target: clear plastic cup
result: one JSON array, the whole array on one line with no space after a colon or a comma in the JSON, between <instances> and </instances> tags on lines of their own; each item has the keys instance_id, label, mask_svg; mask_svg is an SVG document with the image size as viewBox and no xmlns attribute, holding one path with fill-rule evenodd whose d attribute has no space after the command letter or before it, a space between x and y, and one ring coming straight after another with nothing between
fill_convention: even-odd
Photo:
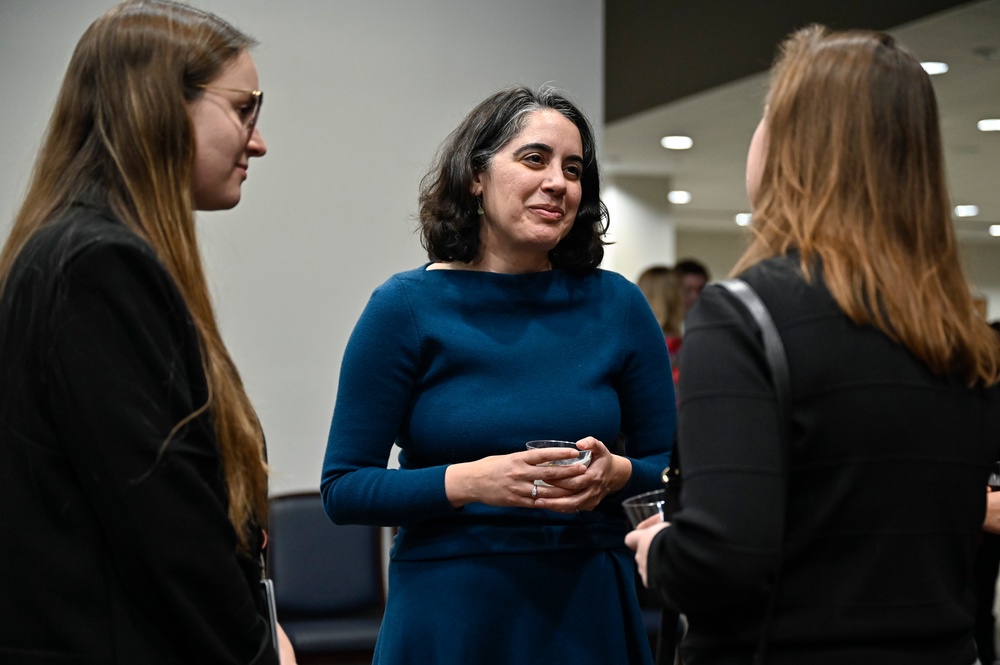
<instances>
[{"instance_id":1,"label":"clear plastic cup","mask_svg":"<svg viewBox=\"0 0 1000 665\"><path fill-rule=\"evenodd\" d=\"M658 489L631 497L623 501L622 506L633 528L637 527L640 523L652 516L659 515L661 520L665 520L665 506L667 502L666 490Z\"/></svg>"},{"instance_id":2,"label":"clear plastic cup","mask_svg":"<svg viewBox=\"0 0 1000 665\"><path fill-rule=\"evenodd\" d=\"M555 447L566 448L571 448L579 452L576 458L561 459L543 463L537 466L564 466L576 464L582 464L585 466L589 466L591 459L591 450L580 450L573 442L557 440L534 440L526 443L526 449L532 449L551 448ZM543 481L535 479L534 484L540 486L551 486Z\"/></svg>"}]
</instances>

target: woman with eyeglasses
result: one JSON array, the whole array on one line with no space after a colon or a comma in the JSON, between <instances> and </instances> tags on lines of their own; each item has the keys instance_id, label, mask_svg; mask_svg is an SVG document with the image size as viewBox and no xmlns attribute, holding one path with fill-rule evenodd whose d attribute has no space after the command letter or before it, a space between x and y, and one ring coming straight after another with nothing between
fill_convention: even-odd
<instances>
[{"instance_id":1,"label":"woman with eyeglasses","mask_svg":"<svg viewBox=\"0 0 1000 665\"><path fill-rule=\"evenodd\" d=\"M195 232L195 211L230 209L238 203L250 160L267 151L256 125L262 97L251 55L254 40L212 14L169 0L136 0L115 6L89 26L73 52L23 204L0 254L0 504L0 568L5 572L0 602L0 662L163 664L199 663L273 665L280 661L261 589L263 530L267 506L267 472L260 424L222 339L209 296ZM290 646L279 630L283 663L295 662Z\"/></svg>"}]
</instances>

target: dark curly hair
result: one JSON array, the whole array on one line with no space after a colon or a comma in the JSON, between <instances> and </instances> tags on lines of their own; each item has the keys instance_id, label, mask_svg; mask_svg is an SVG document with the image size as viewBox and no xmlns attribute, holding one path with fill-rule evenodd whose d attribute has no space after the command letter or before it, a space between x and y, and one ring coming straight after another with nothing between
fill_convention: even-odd
<instances>
[{"instance_id":1,"label":"dark curly hair","mask_svg":"<svg viewBox=\"0 0 1000 665\"><path fill-rule=\"evenodd\" d=\"M594 133L586 117L564 94L548 86L535 90L522 85L495 92L475 107L448 137L439 151L431 168L421 181L419 200L419 218L422 243L431 261L457 261L467 263L476 259L480 252L480 217L477 211L478 202L471 191L474 174L486 170L494 156L521 131L530 112L554 109L572 122L580 131L584 162L581 183L582 194L577 216L569 232L550 253L551 267L573 270L594 269L601 263L604 253L604 236L608 228L608 211L600 199L600 185Z\"/></svg>"}]
</instances>

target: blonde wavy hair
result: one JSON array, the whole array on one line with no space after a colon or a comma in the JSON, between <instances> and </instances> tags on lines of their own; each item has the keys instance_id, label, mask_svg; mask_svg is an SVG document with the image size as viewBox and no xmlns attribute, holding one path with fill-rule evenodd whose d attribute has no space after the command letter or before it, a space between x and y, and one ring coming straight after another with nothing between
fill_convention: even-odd
<instances>
[{"instance_id":1,"label":"blonde wavy hair","mask_svg":"<svg viewBox=\"0 0 1000 665\"><path fill-rule=\"evenodd\" d=\"M196 86L209 83L256 41L214 15L171 0L130 0L114 7L88 27L73 53L22 205L0 255L0 290L15 260L29 239L84 192L99 192L120 220L149 244L176 283L196 326L209 393L207 402L174 426L164 445L190 420L208 410L212 415L227 484L229 518L235 528L241 549L247 546L250 525L265 522L267 511L267 476L261 427L235 366L221 338L207 286L195 230L192 179L195 155L194 131L185 105L203 92Z\"/></svg>"},{"instance_id":2,"label":"blonde wavy hair","mask_svg":"<svg viewBox=\"0 0 1000 665\"><path fill-rule=\"evenodd\" d=\"M917 59L889 35L865 31L832 32L819 25L796 31L782 46L773 71L765 115L767 135L761 179L752 214L752 242L732 272L736 274L764 259L798 250L806 279L812 279L819 264L831 295L854 323L872 325L906 347L936 375L961 375L971 383L993 384L1000 380L1000 339L977 312L959 262L952 224L936 99L930 80Z\"/></svg>"},{"instance_id":3,"label":"blonde wavy hair","mask_svg":"<svg viewBox=\"0 0 1000 665\"><path fill-rule=\"evenodd\" d=\"M664 266L652 266L644 271L637 280L637 285L645 296L665 336L680 336L685 312L685 306L680 276L677 270Z\"/></svg>"}]
</instances>

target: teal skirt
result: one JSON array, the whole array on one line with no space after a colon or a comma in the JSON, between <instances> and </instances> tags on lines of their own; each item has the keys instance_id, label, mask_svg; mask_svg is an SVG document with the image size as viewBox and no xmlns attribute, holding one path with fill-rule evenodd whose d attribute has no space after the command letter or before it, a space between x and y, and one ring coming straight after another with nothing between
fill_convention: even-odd
<instances>
[{"instance_id":1,"label":"teal skirt","mask_svg":"<svg viewBox=\"0 0 1000 665\"><path fill-rule=\"evenodd\" d=\"M653 661L635 591L634 563L628 550L575 550L549 552L494 554L435 560L390 562L388 601L374 659L374 665L511 665L535 663L585 665L652 665Z\"/></svg>"}]
</instances>

